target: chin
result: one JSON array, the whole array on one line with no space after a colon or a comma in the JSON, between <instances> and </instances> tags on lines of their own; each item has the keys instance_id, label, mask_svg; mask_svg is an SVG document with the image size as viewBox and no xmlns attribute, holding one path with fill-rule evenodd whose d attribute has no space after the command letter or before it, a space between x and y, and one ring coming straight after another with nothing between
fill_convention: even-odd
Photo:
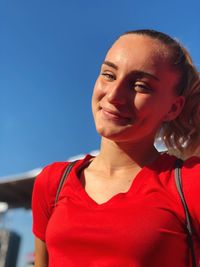
<instances>
[{"instance_id":1,"label":"chin","mask_svg":"<svg viewBox=\"0 0 200 267\"><path fill-rule=\"evenodd\" d=\"M99 135L101 136L109 139L119 134L119 133L116 132L116 129L114 132L112 129L104 127L96 127L96 129Z\"/></svg>"},{"instance_id":2,"label":"chin","mask_svg":"<svg viewBox=\"0 0 200 267\"><path fill-rule=\"evenodd\" d=\"M117 129L119 130L103 127L100 127L96 128L97 131L100 136L104 138L109 139L111 141L118 142L123 141L121 142L126 141L127 141L127 138L123 132L124 131Z\"/></svg>"}]
</instances>

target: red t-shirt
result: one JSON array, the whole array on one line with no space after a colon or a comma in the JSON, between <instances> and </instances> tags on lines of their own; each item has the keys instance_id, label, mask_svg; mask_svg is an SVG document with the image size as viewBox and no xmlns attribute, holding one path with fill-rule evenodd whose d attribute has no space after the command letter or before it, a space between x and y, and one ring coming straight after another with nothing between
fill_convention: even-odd
<instances>
[{"instance_id":1,"label":"red t-shirt","mask_svg":"<svg viewBox=\"0 0 200 267\"><path fill-rule=\"evenodd\" d=\"M49 267L189 267L189 252L185 227L185 220L184 211L175 185L173 168L176 158L163 153L154 163L143 168L135 178L128 192L117 194L105 203L98 204L88 196L80 182L77 173L80 168L91 156L77 162L70 173L63 187L56 207L54 208L55 196L61 176L68 163L64 162L53 163L45 168L37 178L34 186L32 207L33 211L33 231L36 236L46 242L49 255ZM183 186L186 200L192 217L196 233L200 238L200 158L191 158L185 162L182 171ZM200 257L200 245L195 238L196 257Z\"/></svg>"}]
</instances>

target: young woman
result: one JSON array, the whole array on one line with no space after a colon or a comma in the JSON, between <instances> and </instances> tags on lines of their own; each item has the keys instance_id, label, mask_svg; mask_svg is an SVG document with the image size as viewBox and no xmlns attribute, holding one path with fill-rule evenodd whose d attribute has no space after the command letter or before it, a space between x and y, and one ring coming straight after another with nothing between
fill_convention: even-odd
<instances>
[{"instance_id":1,"label":"young woman","mask_svg":"<svg viewBox=\"0 0 200 267\"><path fill-rule=\"evenodd\" d=\"M102 139L99 155L95 157L88 155L82 160L76 162L62 188L56 206L55 197L60 179L68 163L60 162L47 166L36 179L33 194L33 231L36 237L35 243L36 267L182 267L192 266L187 233L185 229L186 221L183 207L174 180L174 169L176 157L165 153L161 154L154 147L155 139L159 134L170 151L174 151L186 159L181 170L183 190L192 219L194 235L193 239L197 265L200 255L200 159L194 156L200 141L200 77L187 52L179 43L163 33L151 30L139 30L123 34L113 45L108 52L102 65L100 73L95 85L92 100L92 109L97 132L101 135Z\"/></svg>"}]
</instances>

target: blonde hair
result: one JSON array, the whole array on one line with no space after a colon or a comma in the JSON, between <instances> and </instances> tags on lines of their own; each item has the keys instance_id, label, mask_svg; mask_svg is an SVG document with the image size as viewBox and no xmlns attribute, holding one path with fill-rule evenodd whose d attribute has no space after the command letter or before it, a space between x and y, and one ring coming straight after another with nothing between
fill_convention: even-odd
<instances>
[{"instance_id":1,"label":"blonde hair","mask_svg":"<svg viewBox=\"0 0 200 267\"><path fill-rule=\"evenodd\" d=\"M174 67L179 71L180 75L180 79L175 89L178 95L183 95L185 98L185 103L183 109L180 114L177 118L171 121L163 123L162 130L160 131L160 135L163 141L171 154L174 154L179 157L184 159L196 155L200 155L200 75L193 63L191 58L187 50L179 43L176 41L181 53L179 61L175 62L174 60ZM172 54L175 53L176 57L176 53L177 47L174 52L172 48Z\"/></svg>"},{"instance_id":2,"label":"blonde hair","mask_svg":"<svg viewBox=\"0 0 200 267\"><path fill-rule=\"evenodd\" d=\"M169 153L174 154L179 157L184 159L194 155L200 156L200 75L197 69L194 65L190 56L188 52L179 42L172 38L168 35L164 33L153 30L146 29L142 30L130 31L122 35L131 34L136 34L148 36L159 41L164 44L169 48L170 53L170 57L169 59L173 69L179 73L180 77L175 89L176 95L183 95L185 98L185 103L183 108L180 114L177 118L173 120L168 122L164 122L160 131L158 135L162 140L168 149Z\"/></svg>"}]
</instances>

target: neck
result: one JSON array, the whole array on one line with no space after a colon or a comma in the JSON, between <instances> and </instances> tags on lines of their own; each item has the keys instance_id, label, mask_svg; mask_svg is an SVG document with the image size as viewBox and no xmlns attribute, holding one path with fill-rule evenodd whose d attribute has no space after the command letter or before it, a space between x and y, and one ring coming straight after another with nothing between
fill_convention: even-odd
<instances>
[{"instance_id":1,"label":"neck","mask_svg":"<svg viewBox=\"0 0 200 267\"><path fill-rule=\"evenodd\" d=\"M123 168L130 168L139 167L141 168L146 165L152 162L158 157L159 153L155 148L153 144L153 140L152 142L141 142L141 140L138 144L137 142L133 143L117 143L112 141L105 138L102 138L101 146L99 155L97 156L95 161L99 166L103 166L110 171Z\"/></svg>"}]
</instances>

